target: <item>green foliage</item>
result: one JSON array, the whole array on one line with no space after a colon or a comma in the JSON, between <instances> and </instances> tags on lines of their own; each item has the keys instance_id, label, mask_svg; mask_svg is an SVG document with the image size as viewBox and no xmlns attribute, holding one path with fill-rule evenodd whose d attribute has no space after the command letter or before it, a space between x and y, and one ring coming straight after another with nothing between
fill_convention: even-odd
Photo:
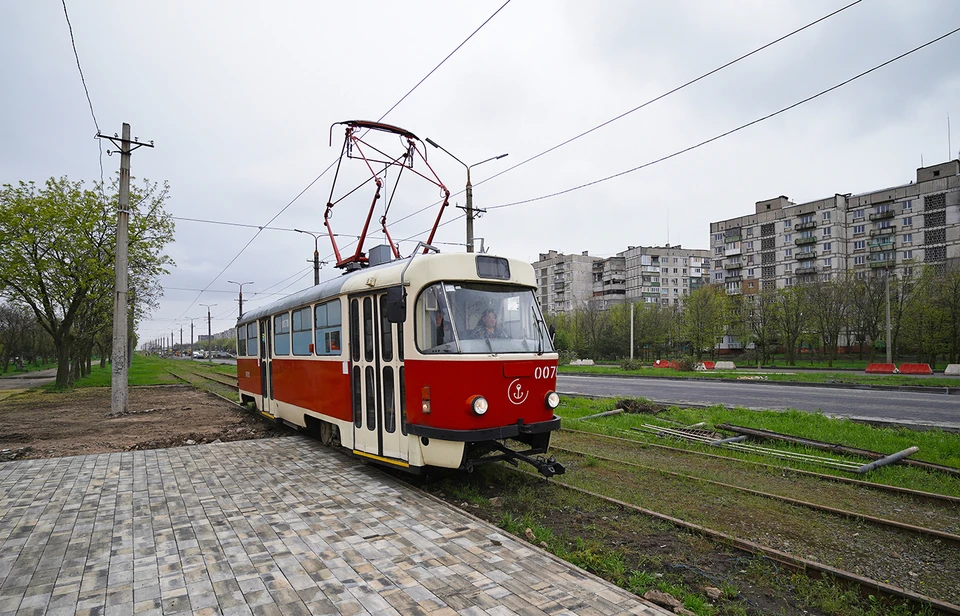
<instances>
[{"instance_id":1,"label":"green foliage","mask_svg":"<svg viewBox=\"0 0 960 616\"><path fill-rule=\"evenodd\" d=\"M641 369L642 365L638 360L630 359L625 359L620 361L620 368L625 371L635 371Z\"/></svg>"},{"instance_id":2,"label":"green foliage","mask_svg":"<svg viewBox=\"0 0 960 616\"><path fill-rule=\"evenodd\" d=\"M0 245L0 292L29 307L36 320L52 339L58 360L57 387L65 387L72 378L71 363L78 373L91 356L95 339L112 328L114 281L113 263L116 249L117 193L106 196L103 186L97 185L91 190L85 189L82 182L51 178L40 188L33 183L5 184L0 191ZM145 181L139 186L131 186L129 205L129 295L135 315L143 315L156 305L159 289L155 282L172 261L161 251L173 238L173 222L162 208L169 188Z\"/></svg>"}]
</instances>

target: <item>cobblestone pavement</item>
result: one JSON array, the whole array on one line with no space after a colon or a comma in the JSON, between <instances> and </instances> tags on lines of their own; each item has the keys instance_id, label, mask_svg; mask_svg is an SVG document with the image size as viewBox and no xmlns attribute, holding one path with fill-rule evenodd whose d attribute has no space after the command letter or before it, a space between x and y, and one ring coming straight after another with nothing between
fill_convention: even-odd
<instances>
[{"instance_id":1,"label":"cobblestone pavement","mask_svg":"<svg viewBox=\"0 0 960 616\"><path fill-rule=\"evenodd\" d=\"M666 614L637 597L513 538L488 525L300 436L155 450L0 463L0 614L32 615L193 614L387 614L550 615Z\"/></svg>"}]
</instances>

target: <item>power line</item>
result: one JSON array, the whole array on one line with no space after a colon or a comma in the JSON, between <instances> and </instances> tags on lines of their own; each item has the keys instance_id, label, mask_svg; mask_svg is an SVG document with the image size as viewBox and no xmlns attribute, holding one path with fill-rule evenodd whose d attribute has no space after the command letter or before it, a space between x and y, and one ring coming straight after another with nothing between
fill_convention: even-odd
<instances>
[{"instance_id":1,"label":"power line","mask_svg":"<svg viewBox=\"0 0 960 616\"><path fill-rule=\"evenodd\" d=\"M725 63L699 76L669 90L639 105L581 133L547 149L485 179L478 182L473 186L479 186L558 149L619 120L645 107L704 79L799 33L862 2L862 0L855 0L849 4L773 40L751 51ZM410 218L436 206L440 201L433 203L395 221L395 224ZM465 191L461 191L450 196L456 196Z\"/></svg>"},{"instance_id":2,"label":"power line","mask_svg":"<svg viewBox=\"0 0 960 616\"><path fill-rule=\"evenodd\" d=\"M487 207L485 209L489 210L515 206L538 201L562 195L607 181L651 166L678 156L713 142L788 111L833 91L922 49L959 32L960 27L858 74L833 86L779 110L693 145L657 159L618 173L567 189L529 199Z\"/></svg>"},{"instance_id":3,"label":"power line","mask_svg":"<svg viewBox=\"0 0 960 616\"><path fill-rule=\"evenodd\" d=\"M97 135L101 132L94 110L93 104L86 84L77 49L74 35L65 0L61 0L65 17L68 27L71 43L81 81L86 97L91 115L94 122ZM103 192L104 179L102 142L98 138L99 160L101 187L101 196L104 201L107 201Z\"/></svg>"},{"instance_id":4,"label":"power line","mask_svg":"<svg viewBox=\"0 0 960 616\"><path fill-rule=\"evenodd\" d=\"M229 267L234 263L262 232L268 226L288 209L335 165L337 161L333 161L314 179L264 225L252 237L216 276L209 285L211 285L224 274ZM511 0L507 1L502 5L423 78L380 117L378 121L382 120L420 86L467 42L508 4ZM185 311L190 309L197 301L202 294L202 291Z\"/></svg>"}]
</instances>

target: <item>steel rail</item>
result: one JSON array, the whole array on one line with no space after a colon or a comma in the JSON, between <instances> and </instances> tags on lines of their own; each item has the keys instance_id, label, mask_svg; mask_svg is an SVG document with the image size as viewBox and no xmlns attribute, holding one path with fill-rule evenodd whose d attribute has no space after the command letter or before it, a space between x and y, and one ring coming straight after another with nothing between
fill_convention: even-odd
<instances>
[{"instance_id":1,"label":"steel rail","mask_svg":"<svg viewBox=\"0 0 960 616\"><path fill-rule=\"evenodd\" d=\"M616 437L601 433L563 428L560 433L580 434L617 441L630 444L634 446L651 447L688 455L708 457L742 464L766 467L819 478L825 480L911 496L920 499L936 502L944 502L956 504L960 504L960 497L939 494L845 477L763 462L759 462L683 448L669 446L631 438Z\"/></svg>"},{"instance_id":2,"label":"steel rail","mask_svg":"<svg viewBox=\"0 0 960 616\"><path fill-rule=\"evenodd\" d=\"M941 613L953 616L960 616L960 606L911 591L901 587L862 576L749 541L697 524L637 506L633 504L555 480L554 484L560 487L596 498L645 515L671 523L675 526L714 538L752 554L760 554L796 571L821 577L830 576L856 585L863 590L898 599L905 599L923 605L927 605ZM533 477L539 477L521 469L510 469L516 472L524 473Z\"/></svg>"},{"instance_id":3,"label":"steel rail","mask_svg":"<svg viewBox=\"0 0 960 616\"><path fill-rule=\"evenodd\" d=\"M699 477L616 459L563 447L550 447L555 450L623 465L669 475L684 479L690 479L717 486L788 503L792 505L798 506L828 513L851 519L868 522L880 526L887 526L924 536L949 542L956 545L960 545L960 535L938 530L914 525L810 502L721 482Z\"/></svg>"}]
</instances>

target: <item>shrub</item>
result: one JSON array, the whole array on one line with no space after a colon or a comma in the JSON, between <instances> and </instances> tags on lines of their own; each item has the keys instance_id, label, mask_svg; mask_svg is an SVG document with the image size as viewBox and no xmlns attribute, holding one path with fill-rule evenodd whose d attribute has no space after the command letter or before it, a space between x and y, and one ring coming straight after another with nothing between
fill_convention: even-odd
<instances>
[{"instance_id":1,"label":"shrub","mask_svg":"<svg viewBox=\"0 0 960 616\"><path fill-rule=\"evenodd\" d=\"M684 356L676 360L677 370L687 372L694 371L697 363L692 356Z\"/></svg>"},{"instance_id":2,"label":"shrub","mask_svg":"<svg viewBox=\"0 0 960 616\"><path fill-rule=\"evenodd\" d=\"M620 361L620 366L622 370L629 371L638 370L642 367L640 361L633 359L624 359Z\"/></svg>"}]
</instances>

